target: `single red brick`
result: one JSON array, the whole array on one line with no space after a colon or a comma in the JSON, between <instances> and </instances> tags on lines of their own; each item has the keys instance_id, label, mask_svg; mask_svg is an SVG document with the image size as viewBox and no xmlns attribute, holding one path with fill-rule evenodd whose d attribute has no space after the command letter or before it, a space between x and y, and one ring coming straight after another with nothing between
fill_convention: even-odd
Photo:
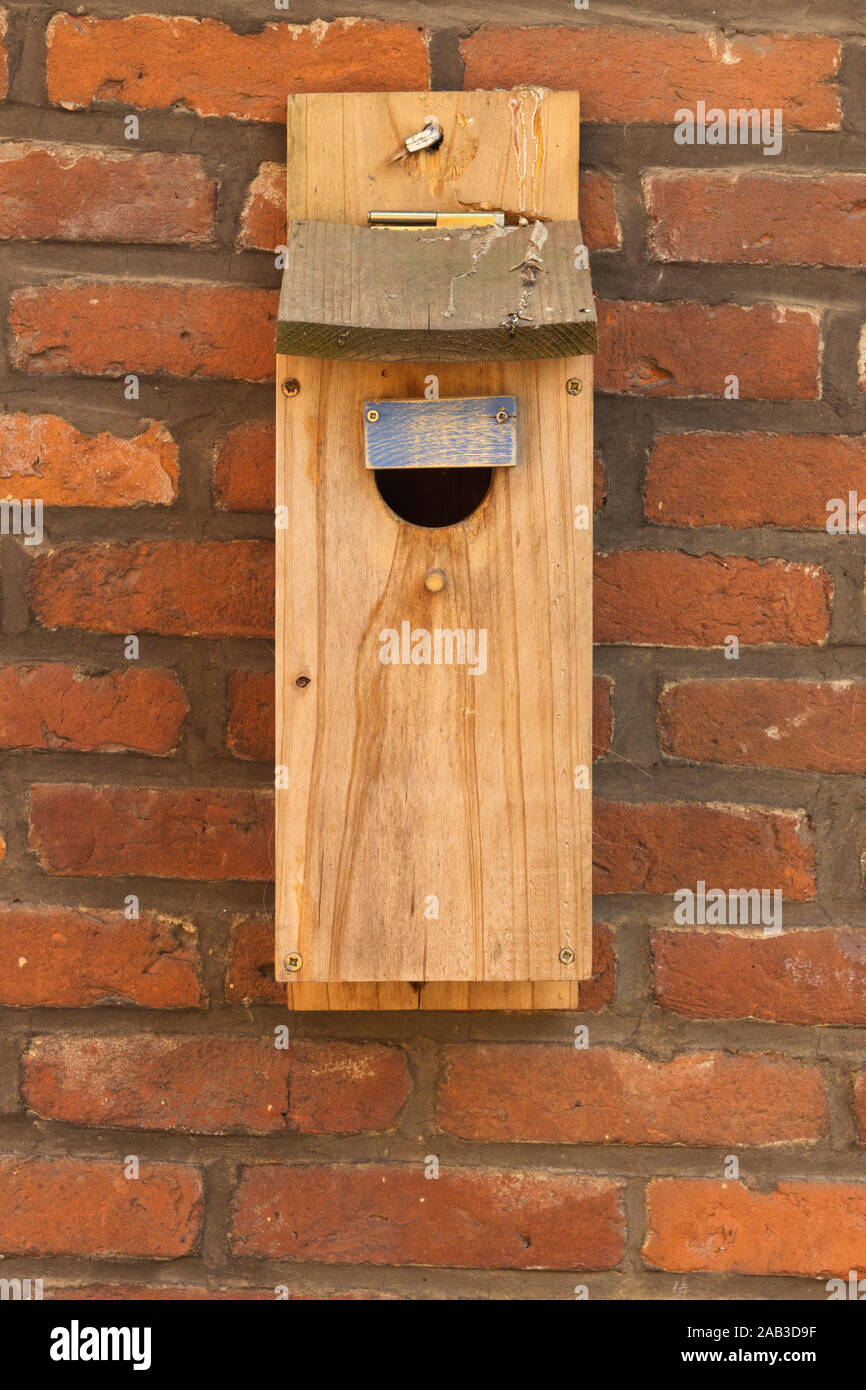
<instances>
[{"instance_id":1,"label":"single red brick","mask_svg":"<svg viewBox=\"0 0 866 1390\"><path fill-rule=\"evenodd\" d=\"M648 1233L642 1254L649 1265L667 1270L813 1277L847 1276L849 1270L866 1267L866 1184L812 1181L780 1181L770 1192L754 1191L738 1182L671 1178L651 1181L648 1185Z\"/></svg>"},{"instance_id":2,"label":"single red brick","mask_svg":"<svg viewBox=\"0 0 866 1390\"><path fill-rule=\"evenodd\" d=\"M278 1050L270 1038L175 1036L171 1037L50 1037L34 1039L22 1062L23 1093L28 1108L41 1117L80 1125L217 1134L293 1131L318 1134L378 1131L393 1128L410 1090L405 1054L391 1047L345 1043L298 1042L288 1050Z\"/></svg>"},{"instance_id":3,"label":"single red brick","mask_svg":"<svg viewBox=\"0 0 866 1390\"><path fill-rule=\"evenodd\" d=\"M653 444L646 475L645 510L650 521L681 526L779 527L795 529L826 530L829 502L836 497L847 504L849 490L866 493L866 442L861 436L702 432L661 435Z\"/></svg>"},{"instance_id":4,"label":"single red brick","mask_svg":"<svg viewBox=\"0 0 866 1390\"><path fill-rule=\"evenodd\" d=\"M127 920L124 913L50 906L0 905L0 1004L21 1007L81 1007L122 1003L155 1008L195 1008L204 1002L199 980L199 964L195 930L189 923L147 913L136 920Z\"/></svg>"},{"instance_id":5,"label":"single red brick","mask_svg":"<svg viewBox=\"0 0 866 1390\"><path fill-rule=\"evenodd\" d=\"M47 80L49 101L76 110L101 101L153 109L179 106L203 116L229 116L246 120L285 122L286 92L410 90L429 87L429 63L424 29L415 25L352 18L306 24L271 23L256 33L239 34L217 19L138 14L113 19L57 13L47 29Z\"/></svg>"},{"instance_id":6,"label":"single red brick","mask_svg":"<svg viewBox=\"0 0 866 1390\"><path fill-rule=\"evenodd\" d=\"M131 373L177 376L187 378L228 378L252 381L273 380L277 294L270 290L177 281L136 283L124 281L76 279L16 290L10 298L11 359L15 368L34 373L119 377Z\"/></svg>"},{"instance_id":7,"label":"single red brick","mask_svg":"<svg viewBox=\"0 0 866 1390\"><path fill-rule=\"evenodd\" d=\"M227 999L246 1005L267 1002L286 1005L286 985L275 980L274 920L272 916L236 918L233 927L230 957L225 984Z\"/></svg>"},{"instance_id":8,"label":"single red brick","mask_svg":"<svg viewBox=\"0 0 866 1390\"><path fill-rule=\"evenodd\" d=\"M422 1160L415 1164L291 1165L268 1164L244 1168L238 1187L232 1226L234 1255L322 1262L525 1269L603 1269L617 1265L624 1250L625 1220L621 1204L623 1184L612 1180L580 1177L559 1172L527 1173L442 1166L437 1180L426 1181Z\"/></svg>"},{"instance_id":9,"label":"single red brick","mask_svg":"<svg viewBox=\"0 0 866 1390\"><path fill-rule=\"evenodd\" d=\"M0 748L73 749L84 751L108 751L131 750L165 756L176 748L189 707L182 687L171 672L133 666L99 675L65 663L46 662L0 666Z\"/></svg>"},{"instance_id":10,"label":"single red brick","mask_svg":"<svg viewBox=\"0 0 866 1390\"><path fill-rule=\"evenodd\" d=\"M622 233L616 209L614 184L610 177L599 170L581 170L579 184L579 197L581 226L587 248L591 251L616 250L622 246Z\"/></svg>"},{"instance_id":11,"label":"single red brick","mask_svg":"<svg viewBox=\"0 0 866 1390\"><path fill-rule=\"evenodd\" d=\"M594 760L604 755L610 747L613 727L612 695L613 681L606 677L593 677L593 756Z\"/></svg>"},{"instance_id":12,"label":"single red brick","mask_svg":"<svg viewBox=\"0 0 866 1390\"><path fill-rule=\"evenodd\" d=\"M273 511L275 504L275 460L276 434L273 422L249 421L233 429L217 448L214 472L214 499L217 509L231 511Z\"/></svg>"},{"instance_id":13,"label":"single red brick","mask_svg":"<svg viewBox=\"0 0 866 1390\"><path fill-rule=\"evenodd\" d=\"M829 632L832 585L828 572L819 566L790 563L777 559L759 560L741 556L689 555L678 551L630 550L595 556L594 629L596 643L681 647L722 647L732 634L743 646L777 643L800 647L825 643Z\"/></svg>"},{"instance_id":14,"label":"single red brick","mask_svg":"<svg viewBox=\"0 0 866 1390\"><path fill-rule=\"evenodd\" d=\"M651 939L655 997L662 1006L682 1015L700 1018L755 1018L800 1025L866 1025L866 931L851 929L786 929L776 937L753 931L715 931L704 927L700 931L663 929L654 932Z\"/></svg>"},{"instance_id":15,"label":"single red brick","mask_svg":"<svg viewBox=\"0 0 866 1390\"><path fill-rule=\"evenodd\" d=\"M228 686L228 722L226 740L229 750L240 758L274 761L275 693L273 672L249 671L234 671L229 673Z\"/></svg>"},{"instance_id":16,"label":"single red brick","mask_svg":"<svg viewBox=\"0 0 866 1390\"><path fill-rule=\"evenodd\" d=\"M439 1091L437 1116L441 1128L466 1140L497 1142L719 1145L752 1145L814 1141L827 1134L827 1099L820 1071L774 1054L732 1055L720 1052L688 1053L660 1062L618 1048L596 1047L583 1051L561 1046L467 1044L446 1049L446 1077Z\"/></svg>"},{"instance_id":17,"label":"single red brick","mask_svg":"<svg viewBox=\"0 0 866 1390\"><path fill-rule=\"evenodd\" d=\"M177 497L178 449L165 426L153 422L142 434L128 439L105 433L90 437L55 415L30 415L23 412L0 417L0 482L7 484L13 479L21 491L23 484L46 505L116 507L145 503L171 505Z\"/></svg>"},{"instance_id":18,"label":"single red brick","mask_svg":"<svg viewBox=\"0 0 866 1390\"><path fill-rule=\"evenodd\" d=\"M582 120L590 122L631 122L673 124L678 109L704 99L707 108L783 108L786 129L839 129L842 113L836 77L842 52L838 39L816 35L749 34L729 39L707 29L695 31L609 24L601 25L526 27L485 25L461 41L465 88L504 87L530 83L558 89L580 90Z\"/></svg>"},{"instance_id":19,"label":"single red brick","mask_svg":"<svg viewBox=\"0 0 866 1390\"><path fill-rule=\"evenodd\" d=\"M268 162L261 164L255 177L249 186L241 217L241 223L237 243L240 249L272 250L287 241L286 192L286 166Z\"/></svg>"},{"instance_id":20,"label":"single red brick","mask_svg":"<svg viewBox=\"0 0 866 1390\"><path fill-rule=\"evenodd\" d=\"M822 171L820 175L670 170L650 174L643 179L644 196L650 220L650 252L659 261L802 265L861 266L866 256L866 232L863 214L866 207L866 175ZM808 216L792 216L793 208L808 209Z\"/></svg>"},{"instance_id":21,"label":"single red brick","mask_svg":"<svg viewBox=\"0 0 866 1390\"><path fill-rule=\"evenodd\" d=\"M756 886L782 890L784 897L799 902L816 896L816 854L813 834L805 812L695 803L633 803L598 801L594 802L594 892L599 893L646 893L667 894L700 881L722 889Z\"/></svg>"},{"instance_id":22,"label":"single red brick","mask_svg":"<svg viewBox=\"0 0 866 1390\"><path fill-rule=\"evenodd\" d=\"M122 634L152 631L167 635L222 637L241 636L273 638L274 560L271 542L243 540L226 542L159 541L122 544L84 543L68 545L36 556L30 567L29 590L31 606L39 622L47 628L71 627Z\"/></svg>"},{"instance_id":23,"label":"single red brick","mask_svg":"<svg viewBox=\"0 0 866 1390\"><path fill-rule=\"evenodd\" d=\"M746 307L732 304L705 305L691 302L649 303L621 301L597 302L600 349L596 362L596 389L606 392L620 392L648 396L723 398L729 376L737 377L739 396L744 399L816 399L820 394L821 327L817 310L773 304L758 304Z\"/></svg>"},{"instance_id":24,"label":"single red brick","mask_svg":"<svg viewBox=\"0 0 866 1390\"><path fill-rule=\"evenodd\" d=\"M79 1255L91 1259L119 1256L166 1259L183 1257L194 1249L200 1236L203 1212L201 1171L188 1165L141 1160L139 1178L126 1178L122 1159L98 1160L79 1158L34 1158L0 1157L0 1248L5 1255Z\"/></svg>"},{"instance_id":25,"label":"single red brick","mask_svg":"<svg viewBox=\"0 0 866 1390\"><path fill-rule=\"evenodd\" d=\"M866 773L866 684L849 681L750 680L701 680L672 684L664 689L660 698L659 721L661 749L666 755L702 762L785 768L826 773Z\"/></svg>"},{"instance_id":26,"label":"single red brick","mask_svg":"<svg viewBox=\"0 0 866 1390\"><path fill-rule=\"evenodd\" d=\"M78 145L8 142L0 145L0 238L48 240L162 243L200 243L212 240L217 188L215 181L206 176L200 158L186 154L136 153Z\"/></svg>"},{"instance_id":27,"label":"single red brick","mask_svg":"<svg viewBox=\"0 0 866 1390\"><path fill-rule=\"evenodd\" d=\"M290 1050L288 1129L310 1134L382 1132L395 1128L412 1088L405 1052L397 1048L380 1045L311 1040L294 1043Z\"/></svg>"},{"instance_id":28,"label":"single red brick","mask_svg":"<svg viewBox=\"0 0 866 1390\"><path fill-rule=\"evenodd\" d=\"M42 1118L89 1126L208 1133L267 1133L285 1131L288 1102L287 1082L289 1065L286 1052L275 1049L273 1038L177 1036L161 1037L139 1035L102 1037L36 1037L22 1059L22 1085L26 1106Z\"/></svg>"},{"instance_id":29,"label":"single red brick","mask_svg":"<svg viewBox=\"0 0 866 1390\"><path fill-rule=\"evenodd\" d=\"M581 1013L602 1011L614 1000L616 972L615 939L613 929L607 925L593 924L592 974L589 979L580 981L579 994L579 1008Z\"/></svg>"},{"instance_id":30,"label":"single red brick","mask_svg":"<svg viewBox=\"0 0 866 1390\"><path fill-rule=\"evenodd\" d=\"M236 788L198 790L76 784L37 784L32 787L29 844L46 872L58 875L112 876L133 875L200 880L267 880L273 876L273 795Z\"/></svg>"}]
</instances>

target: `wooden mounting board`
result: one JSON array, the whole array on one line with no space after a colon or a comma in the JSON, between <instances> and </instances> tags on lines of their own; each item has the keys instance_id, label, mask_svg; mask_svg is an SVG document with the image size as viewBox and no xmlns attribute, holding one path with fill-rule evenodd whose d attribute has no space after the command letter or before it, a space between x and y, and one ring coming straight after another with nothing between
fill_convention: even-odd
<instances>
[{"instance_id":1,"label":"wooden mounting board","mask_svg":"<svg viewBox=\"0 0 866 1390\"><path fill-rule=\"evenodd\" d=\"M287 207L290 220L325 221L366 225L368 212L376 208L447 212L499 210L514 218L578 220L579 94L527 87L509 91L369 93L309 93L289 96L287 111ZM439 148L391 163L407 135L421 129L430 115L437 115L445 136Z\"/></svg>"},{"instance_id":2,"label":"wooden mounting board","mask_svg":"<svg viewBox=\"0 0 866 1390\"><path fill-rule=\"evenodd\" d=\"M288 98L288 218L365 225L370 209L401 208L438 211L503 210L513 219L578 220L578 95L527 88L518 91L345 94L305 94ZM277 761L296 769L311 768L316 743L318 680L304 691L295 686L298 651L290 630L292 612L313 612L317 632L316 667L331 649L327 628L330 594L317 552L299 562L316 507L330 505L316 483L343 470L355 483L364 466L357 418L357 400L385 395L420 397L429 371L439 374L443 396L508 391L523 399L531 373L535 437L549 440L547 483L570 504L591 506L591 359L562 360L507 368L416 364L413 369L283 358L278 360L278 504L289 506L291 531L278 531ZM331 981L288 977L289 1008L300 1010L417 1009L577 1009L579 979L590 975L591 939L589 881L590 789L577 804L577 840L568 844L580 881L578 899L567 919L576 954L573 966L555 965L556 979L452 979L346 980L328 965ZM591 767L590 531L564 533L561 518L552 522L553 549L541 557L523 550L531 578L517 591L522 605L547 605L550 596L540 576L556 573L555 550L574 559L573 585L562 592L578 609L579 646L587 658L569 675L569 723L576 725L577 760ZM278 881L293 886L297 883L297 836L315 805L301 777L277 795ZM446 135L439 149L391 163L407 134L421 128L429 115L437 115ZM499 544L511 548L519 531L522 502L510 515L502 489L487 499L497 507ZM342 553L364 595L370 594L371 567L360 544ZM279 978L284 978L291 907L282 894L277 905ZM559 937L549 918L535 929L536 947L548 955ZM563 401L562 376L580 375L584 394ZM301 381L300 395L289 400L279 393L279 384L289 375ZM382 505L393 547L407 526L396 524ZM291 704L296 694L312 696L299 719ZM503 813L518 825L527 809L514 804ZM562 815L562 796L537 811ZM546 409L544 432L540 430L540 402ZM443 932L437 945L441 955L448 942ZM327 410L327 438L319 424Z\"/></svg>"}]
</instances>

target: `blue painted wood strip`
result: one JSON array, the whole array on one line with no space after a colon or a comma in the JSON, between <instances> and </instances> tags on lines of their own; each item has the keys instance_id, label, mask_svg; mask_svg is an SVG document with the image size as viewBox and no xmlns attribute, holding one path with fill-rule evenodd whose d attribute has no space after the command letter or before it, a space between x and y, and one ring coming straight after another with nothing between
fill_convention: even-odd
<instances>
[{"instance_id":1,"label":"blue painted wood strip","mask_svg":"<svg viewBox=\"0 0 866 1390\"><path fill-rule=\"evenodd\" d=\"M434 400L385 400L364 402L363 411L365 446L365 464L368 469L413 468L510 467L517 463L517 400L512 395Z\"/></svg>"}]
</instances>

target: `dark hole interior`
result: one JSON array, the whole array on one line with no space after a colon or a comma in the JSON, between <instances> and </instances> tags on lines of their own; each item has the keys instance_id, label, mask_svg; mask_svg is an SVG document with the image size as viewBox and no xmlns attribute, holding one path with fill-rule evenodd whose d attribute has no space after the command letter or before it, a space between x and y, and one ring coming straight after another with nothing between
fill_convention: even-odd
<instances>
[{"instance_id":1,"label":"dark hole interior","mask_svg":"<svg viewBox=\"0 0 866 1390\"><path fill-rule=\"evenodd\" d=\"M437 528L456 524L471 515L486 497L492 477L492 467L470 467L466 468L395 468L374 470L375 480L380 494L388 506L402 519L420 527Z\"/></svg>"}]
</instances>

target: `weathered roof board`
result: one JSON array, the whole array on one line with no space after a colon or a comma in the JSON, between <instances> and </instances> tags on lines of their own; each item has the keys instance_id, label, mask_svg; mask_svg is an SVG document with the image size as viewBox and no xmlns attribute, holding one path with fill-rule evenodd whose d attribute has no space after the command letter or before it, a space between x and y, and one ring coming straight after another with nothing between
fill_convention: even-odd
<instances>
[{"instance_id":1,"label":"weathered roof board","mask_svg":"<svg viewBox=\"0 0 866 1390\"><path fill-rule=\"evenodd\" d=\"M329 222L292 222L276 332L279 354L367 360L512 360L588 354L597 352L597 322L589 272L574 265L582 239L579 221L498 228L370 228Z\"/></svg>"}]
</instances>

